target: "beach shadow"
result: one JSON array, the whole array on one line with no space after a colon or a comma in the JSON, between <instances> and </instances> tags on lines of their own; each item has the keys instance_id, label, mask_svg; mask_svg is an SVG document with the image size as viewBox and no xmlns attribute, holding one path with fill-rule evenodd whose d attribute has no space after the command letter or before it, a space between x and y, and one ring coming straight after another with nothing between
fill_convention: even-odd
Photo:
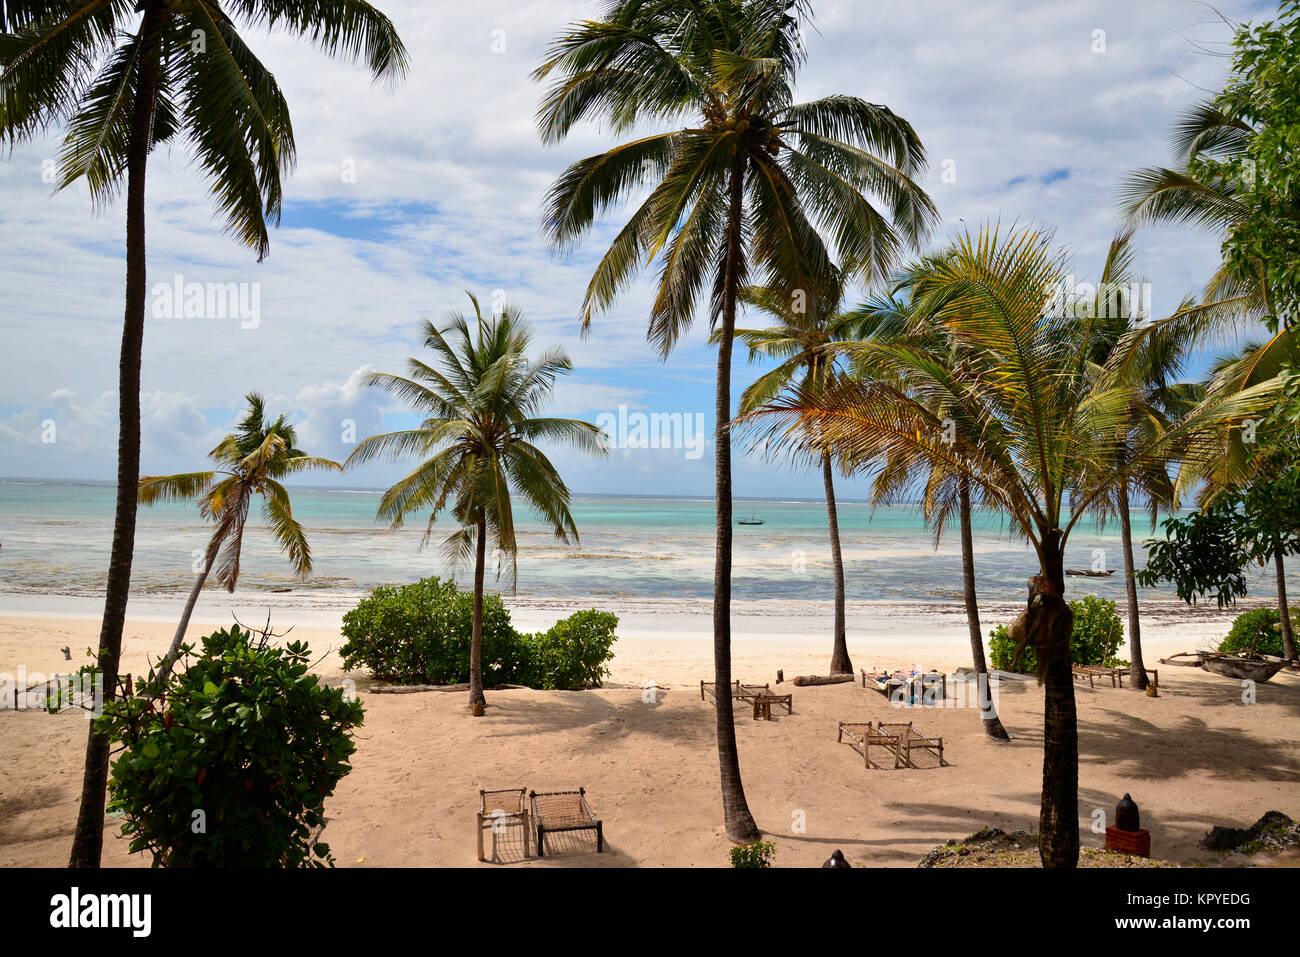
<instances>
[{"instance_id":1,"label":"beach shadow","mask_svg":"<svg viewBox=\"0 0 1300 957\"><path fill-rule=\"evenodd\" d=\"M1038 794L1032 798L1032 816L1027 814L983 811L974 817L970 808L947 804L920 802L888 802L885 806L890 812L906 818L907 835L897 834L857 843L876 849L872 863L889 864L906 863L915 866L930 850L951 840L960 841L986 827L994 827L1010 833L1020 830L1030 830L1037 817Z\"/></svg>"},{"instance_id":2,"label":"beach shadow","mask_svg":"<svg viewBox=\"0 0 1300 957\"><path fill-rule=\"evenodd\" d=\"M1193 771L1204 771L1218 777L1236 780L1263 780L1277 782L1300 782L1300 762L1296 759L1294 744L1284 741L1265 741L1239 729L1219 727L1199 718L1184 716L1173 726L1160 726L1125 711L1105 710L1111 721L1104 724L1095 721L1079 722L1079 762L1105 764L1140 781L1156 781L1180 778Z\"/></svg>"},{"instance_id":3,"label":"beach shadow","mask_svg":"<svg viewBox=\"0 0 1300 957\"><path fill-rule=\"evenodd\" d=\"M598 693L589 691L489 697L489 708L484 719L466 716L466 720L481 722L492 732L514 736L524 727L528 734L559 734L584 729L595 746L633 734L646 734L684 745L711 741L714 733L711 709L671 709L664 707L670 696L680 692L657 690L653 700L646 700L639 689ZM619 695L612 699L604 695Z\"/></svg>"},{"instance_id":4,"label":"beach shadow","mask_svg":"<svg viewBox=\"0 0 1300 957\"><path fill-rule=\"evenodd\" d=\"M45 786L27 791L20 795L0 797L0 845L27 843L70 835L70 829L61 825L51 826L42 831L33 831L30 827L19 823L19 816L25 812L35 811L56 803L67 795L58 787Z\"/></svg>"},{"instance_id":5,"label":"beach shadow","mask_svg":"<svg viewBox=\"0 0 1300 957\"><path fill-rule=\"evenodd\" d=\"M1215 675L1216 680L1185 680L1178 684L1161 685L1161 691L1193 699L1208 706L1222 708L1248 708L1252 706L1243 702L1243 695L1247 689L1240 681ZM1255 703L1273 705L1286 708L1300 717L1300 683L1293 678L1279 675L1268 682L1254 684Z\"/></svg>"}]
</instances>

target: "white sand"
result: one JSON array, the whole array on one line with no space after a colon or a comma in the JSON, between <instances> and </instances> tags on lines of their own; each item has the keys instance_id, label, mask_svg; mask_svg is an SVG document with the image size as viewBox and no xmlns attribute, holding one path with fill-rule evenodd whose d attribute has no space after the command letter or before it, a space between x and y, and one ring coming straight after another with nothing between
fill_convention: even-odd
<instances>
[{"instance_id":1,"label":"white sand","mask_svg":"<svg viewBox=\"0 0 1300 957\"><path fill-rule=\"evenodd\" d=\"M353 769L330 802L327 837L342 865L473 865L477 788L585 786L604 822L611 850L598 858L582 840L569 840L541 865L724 865L728 844L722 833L712 708L699 700L698 681L713 674L707 603L624 603L612 681L636 686L589 692L492 691L485 719L469 717L463 693L370 695L364 676L342 674L337 629L318 624L293 630L323 657L317 669L327 681L356 680L367 710ZM796 714L766 724L739 712L736 723L747 794L758 823L779 845L777 864L810 866L840 846L854 863L912 866L932 845L985 827L1035 828L1041 763L1041 691L1030 682L1002 685L1000 711L1016 740L1008 746L985 741L977 714L968 709L908 710L904 719L944 738L952 768L892 771L864 770L861 757L835 740L838 720L899 719L885 698L854 685L793 689ZM1158 654L1193 649L1224 633L1226 615L1178 610L1180 617L1154 612L1143 623L1147 662L1160 668L1161 697L1153 699L1129 690L1080 688L1080 809L1085 843L1101 843L1088 828L1094 808L1110 809L1125 790L1139 801L1158 857L1214 863L1194 845L1213 823L1249 824L1269 808L1300 816L1300 750L1293 731L1300 700L1300 678L1283 674L1260 688L1258 703L1242 704L1239 683L1187 669L1158 666ZM77 807L86 721L77 714L0 713L0 733L8 746L0 780L0 866L64 864ZM734 675L756 683L826 670L829 657L829 607L762 602L735 617ZM885 616L881 607L855 605L850 616L850 649L856 666L954 667L969 662L969 644L961 608L913 608ZM94 615L79 609L72 618L0 614L0 673L73 671L99 632ZM138 621L134 613L128 625L123 669L137 673L168 644L173 625L160 612L153 621ZM514 602L515 624L532 630L574 610L569 603ZM109 821L104 862L139 866ZM987 626L1015 611L989 608ZM667 687L646 701L644 680ZM76 653L69 663L58 650L67 644ZM282 609L276 623L294 620Z\"/></svg>"}]
</instances>

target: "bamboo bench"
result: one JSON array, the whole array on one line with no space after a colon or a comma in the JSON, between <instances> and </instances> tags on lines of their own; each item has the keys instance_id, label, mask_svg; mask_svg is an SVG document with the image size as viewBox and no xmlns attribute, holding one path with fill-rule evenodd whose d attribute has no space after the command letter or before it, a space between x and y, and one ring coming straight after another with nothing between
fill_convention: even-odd
<instances>
[{"instance_id":1,"label":"bamboo bench","mask_svg":"<svg viewBox=\"0 0 1300 957\"><path fill-rule=\"evenodd\" d=\"M730 685L731 699L749 702L752 706L752 715L755 720L761 719L772 720L772 706L785 707L785 714L792 714L792 694L783 695L774 693L769 684L757 685L748 685L736 680ZM700 681L701 700L712 700L716 702L716 683Z\"/></svg>"},{"instance_id":2,"label":"bamboo bench","mask_svg":"<svg viewBox=\"0 0 1300 957\"><path fill-rule=\"evenodd\" d=\"M912 752L924 752L937 755L940 767L949 766L943 755L943 738L924 735L913 729L911 722L903 723L853 723L839 722L837 741L842 744L847 736L851 746L862 753L866 769L873 767L870 755L870 747L881 747L893 754L893 768L908 767L917 768ZM874 764L879 768L883 768L884 764Z\"/></svg>"}]
</instances>

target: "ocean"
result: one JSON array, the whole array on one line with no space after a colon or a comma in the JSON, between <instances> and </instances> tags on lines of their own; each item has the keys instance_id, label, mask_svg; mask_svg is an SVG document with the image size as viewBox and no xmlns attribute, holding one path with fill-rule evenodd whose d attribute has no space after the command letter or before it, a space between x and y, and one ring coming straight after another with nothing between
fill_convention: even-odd
<instances>
[{"instance_id":1,"label":"ocean","mask_svg":"<svg viewBox=\"0 0 1300 957\"><path fill-rule=\"evenodd\" d=\"M595 496L576 496L571 507L581 535L580 544L559 543L534 516L522 512L516 517L519 549L515 594L521 598L702 599L711 596L714 523L711 499ZM308 580L297 580L254 506L245 540L239 591L252 593L286 589L338 601L363 594L377 585L409 582L430 575L451 575L466 584L472 571L446 567L440 549L441 525L423 550L424 522L394 530L375 520L378 490L291 489L295 517L306 527L315 566ZM111 541L114 494L111 484L0 480L0 594L101 596ZM848 599L947 604L962 598L960 549L955 520L937 549L918 507L840 502L839 513ZM735 527L734 594L738 601L771 599L829 601L833 596L824 502L743 500L736 501L736 518L760 518L764 524ZM133 571L133 594L166 596L186 593L209 534L194 505L173 503L140 508ZM1037 569L1032 548L1012 534L1009 521L996 513L980 511L973 522L978 592L982 601L1023 601L1025 580ZM1068 546L1066 567L1122 569L1117 521L1101 527L1087 518L1075 529ZM1071 578L1069 588L1123 601L1123 578L1119 572L1109 578ZM1275 595L1270 568L1247 571L1253 599ZM1145 562L1141 540L1149 535L1146 514L1134 517L1138 568ZM1170 589L1142 590L1145 601L1177 601ZM509 582L489 568L490 587L509 593Z\"/></svg>"}]
</instances>

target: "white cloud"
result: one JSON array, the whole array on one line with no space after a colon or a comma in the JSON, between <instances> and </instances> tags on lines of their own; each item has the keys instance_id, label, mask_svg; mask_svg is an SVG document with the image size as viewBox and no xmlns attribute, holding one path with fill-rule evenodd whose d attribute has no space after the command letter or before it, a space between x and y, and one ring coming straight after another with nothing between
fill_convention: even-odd
<instances>
[{"instance_id":1,"label":"white cloud","mask_svg":"<svg viewBox=\"0 0 1300 957\"><path fill-rule=\"evenodd\" d=\"M155 154L149 170L150 283L181 274L194 281L259 283L263 321L253 330L222 320L150 320L146 334L143 390L176 403L147 429L174 437L187 421L181 396L192 410L237 409L249 389L285 397L302 415L303 441L334 452L344 407L357 406L358 423L377 409L355 386L358 366L397 371L418 348L416 322L464 307L466 286L486 296L499 287L533 319L538 346L563 345L576 365L557 400L567 414L594 414L625 402L668 412L694 404L709 412L713 361L701 320L665 366L644 342L649 281L637 283L583 340L575 320L587 281L612 227L599 228L573 255L556 258L544 249L538 229L539 204L547 186L570 161L608 146L608 133L584 127L558 148L541 145L533 121L542 89L528 77L546 44L566 23L596 14L602 4L580 0L381 1L411 50L412 73L395 92L371 86L361 68L330 61L306 44L287 36L250 34L250 43L279 79L293 111L300 166L286 184L286 218L263 265L221 232L199 174L180 151ZM912 122L927 145L932 167L926 181L945 217L945 232L997 218L1051 224L1074 249L1080 274L1097 269L1114 228L1116 188L1126 170L1167 161L1166 134L1175 112L1220 82L1226 61L1200 53L1191 42L1222 42L1228 30L1197 4L1160 0L1025 5L1008 1L958 4L940 0L819 0L800 97L847 91L889 105ZM53 136L0 159L0 225L17 253L0 258L6 374L0 388L0 474L42 474L31 440L34 408L56 407L55 389L102 397L115 392L123 290L123 205L94 218L83 186L51 197L40 164L58 153ZM1140 265L1151 278L1157 311L1198 287L1218 255L1215 238L1163 231L1142 235ZM79 406L68 427L87 430L84 458L60 464L108 479L114 471L115 408L99 399ZM820 478L737 469L740 492L819 495ZM635 464L611 462L574 487L654 491ZM1270 14L1275 4L1223 0L1222 12L1241 19ZM672 478L707 493L710 469L674 469ZM1095 29L1106 30L1106 53L1091 53ZM943 160L956 161L957 182L942 182ZM493 53L494 30L504 30L505 53ZM343 182L345 161L355 163L356 182ZM177 446L188 457L207 437ZM738 363L737 388L749 372Z\"/></svg>"}]
</instances>

